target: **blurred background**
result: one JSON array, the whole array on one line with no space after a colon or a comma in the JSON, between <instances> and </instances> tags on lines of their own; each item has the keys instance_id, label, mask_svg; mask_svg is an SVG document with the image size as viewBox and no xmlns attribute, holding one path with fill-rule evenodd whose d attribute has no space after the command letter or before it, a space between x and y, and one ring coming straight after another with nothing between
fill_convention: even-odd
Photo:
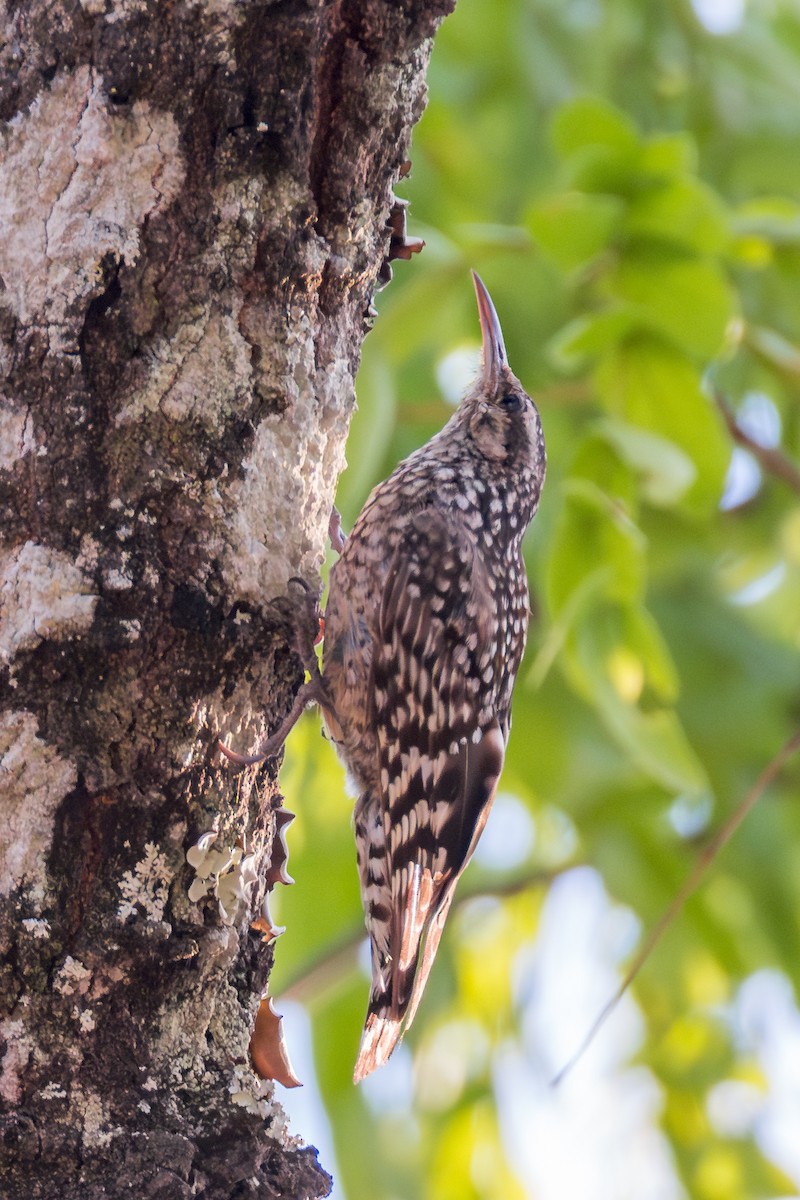
<instances>
[{"instance_id":1,"label":"blurred background","mask_svg":"<svg viewBox=\"0 0 800 1200\"><path fill-rule=\"evenodd\" d=\"M551 1087L706 844L800 722L800 5L786 0L461 0L434 44L428 109L414 136L412 176L397 189L410 200L409 231L427 245L378 298L379 317L365 344L355 417L338 502L349 529L372 486L443 424L475 372L480 338L469 268L480 271L500 312L511 365L540 404L550 460L543 502L525 545L535 615L515 695L512 740L494 813L456 901L416 1024L389 1065L356 1090L350 1081L369 989L350 815L341 767L311 714L291 736L281 785L297 817L288 834L295 887L280 890L273 992L303 1089L282 1093L292 1130L317 1143L341 1200L674 1200L797 1196L800 1185L800 764L794 758L755 808L579 1062L559 1087Z\"/></svg>"}]
</instances>

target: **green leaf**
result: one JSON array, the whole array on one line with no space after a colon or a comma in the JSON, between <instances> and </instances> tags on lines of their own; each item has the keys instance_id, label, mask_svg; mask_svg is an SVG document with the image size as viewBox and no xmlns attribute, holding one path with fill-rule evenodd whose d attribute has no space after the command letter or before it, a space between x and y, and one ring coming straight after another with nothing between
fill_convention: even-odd
<instances>
[{"instance_id":1,"label":"green leaf","mask_svg":"<svg viewBox=\"0 0 800 1200\"><path fill-rule=\"evenodd\" d=\"M571 191L544 198L531 209L528 219L528 224L534 236L547 254L564 270L571 271L589 261L605 248L620 226L624 210L623 202L615 196L590 195L576 191Z\"/></svg>"},{"instance_id":2,"label":"green leaf","mask_svg":"<svg viewBox=\"0 0 800 1200\"><path fill-rule=\"evenodd\" d=\"M686 494L686 502L700 512L715 509L720 497L730 454L729 442L721 418L701 389L699 373L687 359L661 341L647 337L630 338L615 348L601 361L594 375L598 394L609 411L624 417L626 421L662 436L682 450L693 463L697 473L695 481Z\"/></svg>"},{"instance_id":3,"label":"green leaf","mask_svg":"<svg viewBox=\"0 0 800 1200\"><path fill-rule=\"evenodd\" d=\"M742 237L760 237L776 247L797 245L800 241L800 205L791 197L760 197L739 207L733 220L734 231Z\"/></svg>"},{"instance_id":4,"label":"green leaf","mask_svg":"<svg viewBox=\"0 0 800 1200\"><path fill-rule=\"evenodd\" d=\"M583 315L568 323L552 338L548 348L552 361L568 369L576 369L626 337L637 325L637 318L633 310L625 306L607 307L603 312Z\"/></svg>"},{"instance_id":5,"label":"green leaf","mask_svg":"<svg viewBox=\"0 0 800 1200\"><path fill-rule=\"evenodd\" d=\"M656 621L647 609L640 605L631 604L622 609L622 642L630 654L639 659L642 665L647 686L665 702L674 703L678 697L679 683L677 669L667 644Z\"/></svg>"},{"instance_id":6,"label":"green leaf","mask_svg":"<svg viewBox=\"0 0 800 1200\"><path fill-rule=\"evenodd\" d=\"M696 179L682 178L669 181L666 185L649 188L632 197L625 220L625 232L639 238L650 238L674 243L702 255L715 255L723 250L729 238L729 230L724 207L718 197L707 185Z\"/></svg>"},{"instance_id":7,"label":"green leaf","mask_svg":"<svg viewBox=\"0 0 800 1200\"><path fill-rule=\"evenodd\" d=\"M586 610L597 602L598 597L608 593L613 582L613 570L610 564L605 564L585 576L569 595L549 628L530 671L527 681L534 688L540 687L554 662L563 648L574 625L583 617Z\"/></svg>"},{"instance_id":8,"label":"green leaf","mask_svg":"<svg viewBox=\"0 0 800 1200\"><path fill-rule=\"evenodd\" d=\"M747 325L745 333L747 344L770 366L775 368L781 374L793 379L800 377L800 348L772 329L751 325Z\"/></svg>"},{"instance_id":9,"label":"green leaf","mask_svg":"<svg viewBox=\"0 0 800 1200\"><path fill-rule=\"evenodd\" d=\"M557 615L584 583L587 577L602 569L604 585L602 595L619 599L637 599L641 594L644 581L644 555L646 544L642 534L621 503L603 491L598 485L587 479L572 478L564 485L565 505L559 524L547 572L548 598L551 611Z\"/></svg>"},{"instance_id":10,"label":"green leaf","mask_svg":"<svg viewBox=\"0 0 800 1200\"><path fill-rule=\"evenodd\" d=\"M552 135L557 150L565 158L587 147L599 146L631 153L637 150L640 144L635 126L629 118L609 102L600 98L581 97L565 104L558 110L552 126Z\"/></svg>"},{"instance_id":11,"label":"green leaf","mask_svg":"<svg viewBox=\"0 0 800 1200\"><path fill-rule=\"evenodd\" d=\"M611 443L624 461L638 473L642 494L647 501L658 507L671 507L682 498L697 478L697 469L686 453L669 440L657 434L646 431L618 420L605 420L596 427L599 433Z\"/></svg>"},{"instance_id":12,"label":"green leaf","mask_svg":"<svg viewBox=\"0 0 800 1200\"><path fill-rule=\"evenodd\" d=\"M712 358L722 349L727 326L736 309L728 283L720 270L714 263L673 252L663 247L651 245L626 254L604 279L603 289L610 299L627 304L637 315L642 326L669 339L679 348L702 359Z\"/></svg>"},{"instance_id":13,"label":"green leaf","mask_svg":"<svg viewBox=\"0 0 800 1200\"><path fill-rule=\"evenodd\" d=\"M672 177L696 173L697 166L697 149L695 140L687 133L659 135L648 138L641 150L640 163L642 171L657 177Z\"/></svg>"},{"instance_id":14,"label":"green leaf","mask_svg":"<svg viewBox=\"0 0 800 1200\"><path fill-rule=\"evenodd\" d=\"M706 772L688 741L675 712L661 707L643 711L636 701L641 690L638 657L634 649L626 642L624 625L618 606L606 606L595 610L576 632L568 662L573 675L614 737L636 765L666 790L691 795L707 792L709 785Z\"/></svg>"},{"instance_id":15,"label":"green leaf","mask_svg":"<svg viewBox=\"0 0 800 1200\"><path fill-rule=\"evenodd\" d=\"M583 97L575 100L562 107L557 113L553 124L552 133L556 149L565 161L565 177L574 186L588 192L613 193L625 196L636 186L636 170L641 144L634 124L622 113L607 101Z\"/></svg>"}]
</instances>

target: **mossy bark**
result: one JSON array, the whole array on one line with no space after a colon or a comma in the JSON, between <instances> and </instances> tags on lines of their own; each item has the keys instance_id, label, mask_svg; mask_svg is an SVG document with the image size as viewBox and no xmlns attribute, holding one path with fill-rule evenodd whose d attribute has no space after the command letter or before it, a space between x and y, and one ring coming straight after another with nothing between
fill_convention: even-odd
<instances>
[{"instance_id":1,"label":"mossy bark","mask_svg":"<svg viewBox=\"0 0 800 1200\"><path fill-rule=\"evenodd\" d=\"M249 926L264 897L278 795L271 769L250 780L223 768L214 747L220 733L247 747L284 715L301 678L283 599L290 577L316 578L353 403L353 382L373 289L387 246L391 194L422 107L429 40L452 1L339 0L332 3L162 0L23 0L0 13L0 278L0 603L0 1104L0 1177L6 1198L324 1196L330 1185L313 1152L287 1139L280 1105L249 1069L248 1041L273 952ZM212 894L192 902L186 850L213 828L218 849L241 850L256 881L234 864L226 872L238 898L224 921Z\"/></svg>"}]
</instances>

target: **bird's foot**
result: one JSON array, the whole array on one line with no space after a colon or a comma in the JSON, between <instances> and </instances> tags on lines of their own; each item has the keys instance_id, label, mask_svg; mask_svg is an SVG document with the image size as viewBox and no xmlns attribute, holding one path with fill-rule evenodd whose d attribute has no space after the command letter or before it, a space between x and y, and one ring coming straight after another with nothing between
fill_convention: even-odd
<instances>
[{"instance_id":1,"label":"bird's foot","mask_svg":"<svg viewBox=\"0 0 800 1200\"><path fill-rule=\"evenodd\" d=\"M221 740L217 741L219 750L229 761L239 766L253 766L275 757L281 750L288 735L304 711L311 703L323 703L324 694L321 676L317 670L317 678L313 678L302 685L297 694L289 713L275 732L259 745L255 753L251 755L242 755L226 746Z\"/></svg>"}]
</instances>

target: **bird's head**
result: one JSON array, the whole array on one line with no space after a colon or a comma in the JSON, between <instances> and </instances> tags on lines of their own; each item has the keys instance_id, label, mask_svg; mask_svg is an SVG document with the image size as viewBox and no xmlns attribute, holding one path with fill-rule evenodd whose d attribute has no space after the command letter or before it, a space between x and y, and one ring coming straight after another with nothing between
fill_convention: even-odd
<instances>
[{"instance_id":1,"label":"bird's head","mask_svg":"<svg viewBox=\"0 0 800 1200\"><path fill-rule=\"evenodd\" d=\"M509 367L501 326L492 300L480 277L473 271L482 337L482 366L478 378L462 404L463 417L466 421L469 436L480 454L490 462L515 474L531 475L540 487L544 476L546 460L544 439L539 413L533 401Z\"/></svg>"}]
</instances>

